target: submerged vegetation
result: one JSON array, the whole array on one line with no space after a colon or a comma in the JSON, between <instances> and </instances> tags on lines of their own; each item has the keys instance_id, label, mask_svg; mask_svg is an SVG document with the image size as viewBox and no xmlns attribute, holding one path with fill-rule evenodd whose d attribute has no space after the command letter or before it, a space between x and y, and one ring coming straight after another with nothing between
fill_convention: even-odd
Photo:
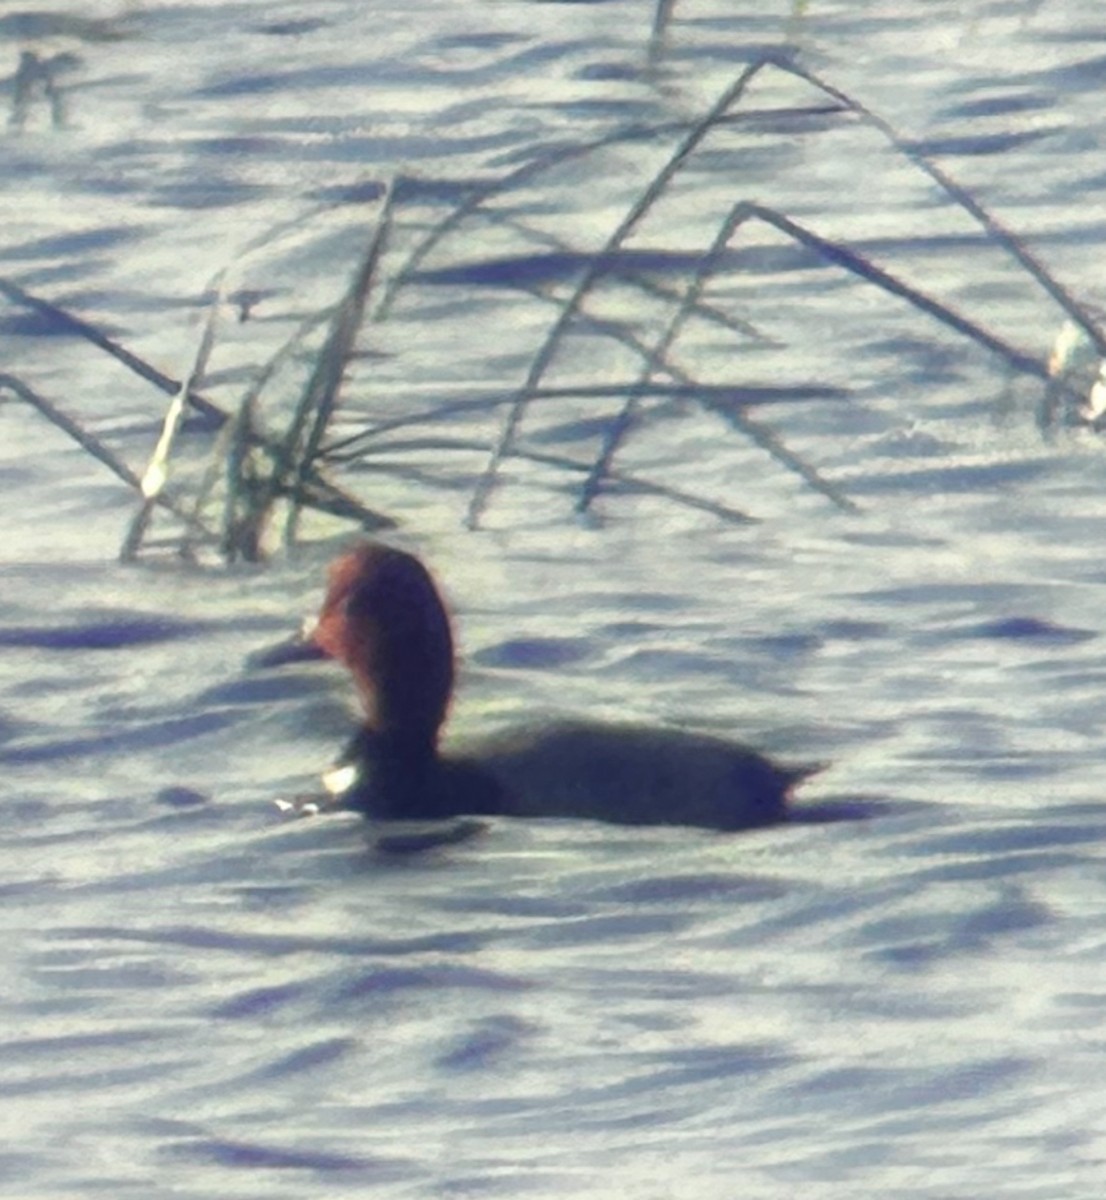
<instances>
[{"instance_id":1,"label":"submerged vegetation","mask_svg":"<svg viewBox=\"0 0 1106 1200\"><path fill-rule=\"evenodd\" d=\"M520 166L451 192L447 208L429 222L419 216L427 189L401 176L373 192L373 221L356 254L344 233L348 278L330 305L299 316L291 334L250 376L229 403L208 394L213 362L228 332L248 324L265 295L238 282L287 242L302 245L330 211L322 206L258 237L211 280L199 339L181 379L171 378L83 319L9 280L0 280L2 295L113 358L167 398L154 450L144 468L126 463L96 431L22 377L0 375L0 388L51 421L136 493L137 507L120 551L129 560L149 545L159 511L173 520L169 543L190 556L215 551L227 560L259 558L276 528L286 543L295 541L304 510L320 510L377 530L394 522L358 496L350 483L356 470L448 473L450 462L479 463L462 475L469 492L464 521L472 529L485 522L511 460L534 464L560 477L577 513L593 516L603 496L647 494L733 522L747 522L739 483L718 494L664 482L627 463L626 446L654 422L702 412L840 510L856 507L846 485L828 475L776 431L770 417L779 406L848 403L849 389L804 379L766 384L751 376L741 351L771 341L751 315L726 305L723 284L742 275L742 242L757 229L943 326L952 335L997 357L1009 377L1027 377L1040 385L1040 426L1099 420L1086 380L1068 370L1070 355L1057 352L1049 364L897 274L848 241L822 235L809 222L743 194L741 178L727 179L728 202L694 249L642 252L633 238L663 208L670 223L695 194L695 175L727 139L755 139L757 125L833 128L843 121L862 125L923 176L1062 310L1071 345L1081 344L1094 366L1106 355L1106 340L1094 316L1002 222L881 116L803 65L798 54L783 47L747 64L704 112L687 121L619 128L593 140L534 147ZM483 275L548 305L548 321L520 360L526 364L520 381L500 391L444 399L362 419L350 414L351 366L358 363L357 393L373 390L371 355L407 295L430 284L475 284ZM544 181L568 170L583 182L602 154L614 151L635 161L641 182L598 245L548 229L539 202ZM751 106L750 92L766 76L784 78L807 90L806 102L766 110ZM565 383L556 372L584 337L590 363L610 357L607 369ZM528 247L528 253L471 260L477 228ZM723 340L706 369L682 348L693 326ZM673 5L659 0L649 45L650 62L663 56ZM561 439L549 421L570 400L575 422ZM527 437L536 410L546 422L539 438ZM488 348L500 349L508 330L488 332ZM582 423L590 433L588 453L578 450ZM50 76L30 83L51 88Z\"/></svg>"}]
</instances>

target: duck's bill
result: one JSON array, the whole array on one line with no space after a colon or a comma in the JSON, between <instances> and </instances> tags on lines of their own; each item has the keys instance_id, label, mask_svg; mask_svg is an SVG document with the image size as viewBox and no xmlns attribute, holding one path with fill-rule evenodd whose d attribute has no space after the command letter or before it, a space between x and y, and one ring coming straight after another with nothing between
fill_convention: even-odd
<instances>
[{"instance_id":1,"label":"duck's bill","mask_svg":"<svg viewBox=\"0 0 1106 1200\"><path fill-rule=\"evenodd\" d=\"M281 642L252 652L247 658L248 666L256 668L265 668L285 665L291 663L322 660L327 657L324 651L318 646L310 635L300 632Z\"/></svg>"}]
</instances>

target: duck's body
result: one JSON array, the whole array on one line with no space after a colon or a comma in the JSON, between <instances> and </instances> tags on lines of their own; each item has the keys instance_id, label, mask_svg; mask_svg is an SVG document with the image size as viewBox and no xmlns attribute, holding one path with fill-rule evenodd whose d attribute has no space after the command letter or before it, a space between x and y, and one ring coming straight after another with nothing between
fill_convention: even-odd
<instances>
[{"instance_id":1,"label":"duck's body","mask_svg":"<svg viewBox=\"0 0 1106 1200\"><path fill-rule=\"evenodd\" d=\"M432 820L472 815L592 819L625 825L689 825L721 830L753 828L785 819L789 789L808 772L780 767L757 752L722 739L673 729L569 722L506 731L455 756L439 753L438 738L453 690L453 641L444 605L428 572L415 557L376 543L366 543L338 559L331 568L327 595L309 643L317 650L344 663L352 672L364 708L364 724L328 776L332 806L351 808L379 820Z\"/></svg>"},{"instance_id":2,"label":"duck's body","mask_svg":"<svg viewBox=\"0 0 1106 1200\"><path fill-rule=\"evenodd\" d=\"M360 732L337 764L353 768L340 795L341 805L380 819L430 820L469 815L590 819L629 825L691 825L731 831L774 823L786 818L786 792L805 772L783 770L762 756L720 739L672 729L559 721L546 727L523 726L472 744L463 753L410 757L389 752L369 731Z\"/></svg>"}]
</instances>

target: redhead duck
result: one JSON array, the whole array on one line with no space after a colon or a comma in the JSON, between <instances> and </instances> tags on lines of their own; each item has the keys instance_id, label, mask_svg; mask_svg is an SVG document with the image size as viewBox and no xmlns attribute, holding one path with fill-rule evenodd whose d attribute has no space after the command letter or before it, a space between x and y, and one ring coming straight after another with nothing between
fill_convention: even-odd
<instances>
[{"instance_id":1,"label":"redhead duck","mask_svg":"<svg viewBox=\"0 0 1106 1200\"><path fill-rule=\"evenodd\" d=\"M340 662L351 672L363 711L363 724L338 761L323 777L330 796L323 802L280 803L282 808L311 813L322 807L354 809L373 819L415 821L486 815L592 819L626 825L688 825L728 831L762 826L784 820L789 790L811 771L781 767L752 750L719 738L670 729L572 722L520 729L495 737L456 757L440 755L438 743L454 685L454 642L446 608L431 575L417 557L378 543L365 541L330 565L327 592L317 621L297 648L268 654L265 663L322 655Z\"/></svg>"}]
</instances>

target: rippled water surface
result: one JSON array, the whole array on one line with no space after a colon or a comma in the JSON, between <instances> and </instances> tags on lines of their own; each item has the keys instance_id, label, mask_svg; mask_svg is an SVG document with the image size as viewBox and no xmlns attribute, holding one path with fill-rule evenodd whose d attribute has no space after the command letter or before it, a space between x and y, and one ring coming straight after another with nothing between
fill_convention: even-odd
<instances>
[{"instance_id":1,"label":"rippled water surface","mask_svg":"<svg viewBox=\"0 0 1106 1200\"><path fill-rule=\"evenodd\" d=\"M160 3L59 15L2 6L0 49L14 74L23 49L59 63L64 128L41 93L2 140L0 278L67 310L174 379L189 371L218 271L230 296L203 391L226 407L306 317L337 301L393 186L395 226L380 279L477 186L517 177L444 234L359 343L334 434L397 421L361 461L332 465L333 479L401 524L395 540L426 555L455 605L467 663L452 725L456 739L532 713L588 713L725 731L793 760L828 764L802 791L800 814L853 813L734 837L565 822L490 822L477 837L425 853L385 854L354 818L283 822L272 802L309 786L353 721L346 687L332 667L260 672L247 661L317 603L322 566L351 526L314 522L298 555L226 570L178 561L168 516L136 565L115 561L135 500L121 481L9 390L1 410L0 760L3 764L0 1188L25 1197L690 1196L1098 1197L1106 1177L1106 954L1103 453L1093 434L1038 430L1039 378L757 220L720 248L697 315L680 330L657 380L761 389L739 422L686 396L650 399L615 464L635 482L608 488L584 522L573 513L580 477L549 459L508 459L476 533L462 522L505 410L575 281L691 128L758 55L791 44L800 66L872 111L986 205L1082 304L1099 305L1106 226L1106 33L1092 0L950 4L678 2L658 35L648 3ZM792 71L766 67L634 230L546 372L519 434L530 452L589 461L620 401L578 391L638 378L642 359L626 331L653 339L736 201L753 201L855 251L1042 364L1065 315L1059 304L884 135ZM166 397L47 311L11 299L0 312L4 371L63 409L140 473L156 441ZM266 391L266 420L289 410L307 367L300 361ZM745 524L681 502L692 496L757 518Z\"/></svg>"}]
</instances>

